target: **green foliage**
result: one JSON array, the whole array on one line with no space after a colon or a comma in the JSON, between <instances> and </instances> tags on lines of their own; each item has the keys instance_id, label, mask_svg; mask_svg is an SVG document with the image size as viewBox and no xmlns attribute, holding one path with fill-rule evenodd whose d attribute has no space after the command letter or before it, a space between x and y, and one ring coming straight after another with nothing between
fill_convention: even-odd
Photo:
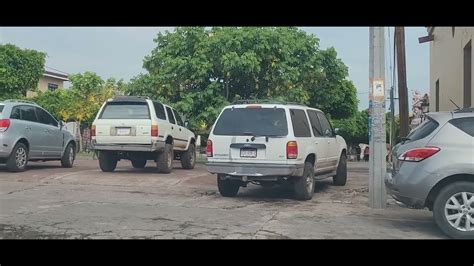
<instances>
[{"instance_id":1,"label":"green foliage","mask_svg":"<svg viewBox=\"0 0 474 266\"><path fill-rule=\"evenodd\" d=\"M25 95L28 90L36 89L39 80L43 73L46 54L38 51L27 49L21 49L14 45L10 44L0 45L0 99L15 98L20 98Z\"/></svg>"},{"instance_id":2,"label":"green foliage","mask_svg":"<svg viewBox=\"0 0 474 266\"><path fill-rule=\"evenodd\" d=\"M342 119L337 119L332 120L332 123L335 128L339 128L340 130L339 134L344 138L349 146L353 144L366 143L367 145L369 141L368 136L369 131L368 126L368 122L369 116L367 110L363 110L355 113L354 115L348 118Z\"/></svg>"},{"instance_id":3,"label":"green foliage","mask_svg":"<svg viewBox=\"0 0 474 266\"><path fill-rule=\"evenodd\" d=\"M105 100L113 96L120 86L124 86L122 81L117 82L112 78L105 81L96 74L92 72L87 72L80 74L71 75L70 80L73 86L69 89L62 89L53 91L39 92L32 100L39 104L53 114L57 119L67 121L92 122L101 106Z\"/></svg>"},{"instance_id":4,"label":"green foliage","mask_svg":"<svg viewBox=\"0 0 474 266\"><path fill-rule=\"evenodd\" d=\"M171 104L189 118L191 128L199 132L206 132L215 120L223 106L237 99L262 98L271 98L307 104L327 112L334 118L345 118L355 112L357 103L355 86L347 78L347 68L338 57L333 48L320 51L318 38L294 27L270 28L244 27L216 27L209 29L202 27L182 27L173 32L159 33L155 40L157 47L144 59L144 67L149 73L139 75L130 81L124 90L127 94L147 96Z\"/></svg>"}]
</instances>

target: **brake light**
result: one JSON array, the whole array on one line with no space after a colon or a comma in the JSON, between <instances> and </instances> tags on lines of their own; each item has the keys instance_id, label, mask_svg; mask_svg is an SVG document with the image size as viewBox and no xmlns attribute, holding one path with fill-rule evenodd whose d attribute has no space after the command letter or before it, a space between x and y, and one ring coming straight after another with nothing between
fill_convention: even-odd
<instances>
[{"instance_id":1,"label":"brake light","mask_svg":"<svg viewBox=\"0 0 474 266\"><path fill-rule=\"evenodd\" d=\"M9 128L10 124L10 119L1 119L0 122L0 132L4 132Z\"/></svg>"},{"instance_id":2,"label":"brake light","mask_svg":"<svg viewBox=\"0 0 474 266\"><path fill-rule=\"evenodd\" d=\"M95 137L96 135L96 125L92 125L91 128L91 137Z\"/></svg>"},{"instance_id":3,"label":"brake light","mask_svg":"<svg viewBox=\"0 0 474 266\"><path fill-rule=\"evenodd\" d=\"M250 105L246 106L246 108L262 108L262 106L258 105Z\"/></svg>"},{"instance_id":4,"label":"brake light","mask_svg":"<svg viewBox=\"0 0 474 266\"><path fill-rule=\"evenodd\" d=\"M154 137L158 137L158 125L152 125L151 128L151 136Z\"/></svg>"},{"instance_id":5,"label":"brake light","mask_svg":"<svg viewBox=\"0 0 474 266\"><path fill-rule=\"evenodd\" d=\"M298 151L297 142L295 141L289 141L287 144L286 151L287 149L287 159L296 159L298 156Z\"/></svg>"},{"instance_id":6,"label":"brake light","mask_svg":"<svg viewBox=\"0 0 474 266\"><path fill-rule=\"evenodd\" d=\"M207 142L206 151L207 157L213 157L213 144L211 140L208 140Z\"/></svg>"},{"instance_id":7,"label":"brake light","mask_svg":"<svg viewBox=\"0 0 474 266\"><path fill-rule=\"evenodd\" d=\"M399 156L398 160L403 161L419 162L432 156L441 150L437 147L424 147L422 148L418 148L409 150Z\"/></svg>"}]
</instances>

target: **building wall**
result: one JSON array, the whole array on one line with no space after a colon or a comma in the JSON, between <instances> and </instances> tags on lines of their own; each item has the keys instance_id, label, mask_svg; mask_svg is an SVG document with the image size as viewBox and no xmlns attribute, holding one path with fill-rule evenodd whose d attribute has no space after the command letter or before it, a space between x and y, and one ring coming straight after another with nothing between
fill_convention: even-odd
<instances>
[{"instance_id":1,"label":"building wall","mask_svg":"<svg viewBox=\"0 0 474 266\"><path fill-rule=\"evenodd\" d=\"M455 27L454 38L452 32L452 27L435 27L433 32L434 40L430 42L430 111L436 111L436 82L439 78L439 111L451 111L456 108L449 100L450 97L458 106L462 107L463 103L464 85L464 48L471 39L471 47L474 43L474 27ZM474 78L474 62L473 53L471 53L471 103L474 105Z\"/></svg>"},{"instance_id":2,"label":"building wall","mask_svg":"<svg viewBox=\"0 0 474 266\"><path fill-rule=\"evenodd\" d=\"M48 90L48 83L52 83L58 85L58 89L62 89L63 87L63 80L58 79L50 77L44 76L42 76L39 81L38 83L38 87L40 91L44 92ZM27 97L33 97L37 94L36 93L29 91L27 93Z\"/></svg>"}]
</instances>

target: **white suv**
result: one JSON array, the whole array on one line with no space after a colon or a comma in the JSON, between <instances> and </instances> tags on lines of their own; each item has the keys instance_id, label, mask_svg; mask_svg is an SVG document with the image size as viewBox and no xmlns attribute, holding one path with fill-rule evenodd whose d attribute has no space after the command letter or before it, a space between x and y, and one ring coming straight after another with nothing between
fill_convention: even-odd
<instances>
[{"instance_id":1,"label":"white suv","mask_svg":"<svg viewBox=\"0 0 474 266\"><path fill-rule=\"evenodd\" d=\"M237 104L231 105L224 108L213 126L207 143L208 171L212 173L217 173L217 181L220 194L227 197L232 197L237 195L240 186L245 186L250 182L266 186L277 184L288 183L294 186L295 197L300 200L311 200L314 190L314 180L332 177L334 185L342 186L346 184L347 174L347 159L346 155L347 147L345 140L336 134L325 115L320 110L297 104L277 103L250 103L246 101L242 101Z\"/></svg>"},{"instance_id":2,"label":"white suv","mask_svg":"<svg viewBox=\"0 0 474 266\"><path fill-rule=\"evenodd\" d=\"M195 164L195 134L187 129L187 124L174 109L169 106L151 100L147 97L125 96L118 96L106 101L102 106L92 126L92 143L95 151L98 151L98 155L100 167L104 172L112 172L115 168L119 159L130 159L134 168L144 168L148 160L156 161L159 172L166 173L171 172L173 159L180 159L183 169L193 169Z\"/></svg>"}]
</instances>

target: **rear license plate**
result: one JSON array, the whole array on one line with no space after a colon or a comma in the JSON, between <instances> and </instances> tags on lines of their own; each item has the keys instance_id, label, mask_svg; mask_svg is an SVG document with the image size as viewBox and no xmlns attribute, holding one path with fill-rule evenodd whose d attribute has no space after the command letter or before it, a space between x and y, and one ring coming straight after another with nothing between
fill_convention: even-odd
<instances>
[{"instance_id":1,"label":"rear license plate","mask_svg":"<svg viewBox=\"0 0 474 266\"><path fill-rule=\"evenodd\" d=\"M256 158L257 156L257 149L241 149L240 152L240 157L251 158Z\"/></svg>"},{"instance_id":2,"label":"rear license plate","mask_svg":"<svg viewBox=\"0 0 474 266\"><path fill-rule=\"evenodd\" d=\"M130 135L130 130L131 132L130 128L116 128L116 132L118 136L125 136Z\"/></svg>"}]
</instances>

